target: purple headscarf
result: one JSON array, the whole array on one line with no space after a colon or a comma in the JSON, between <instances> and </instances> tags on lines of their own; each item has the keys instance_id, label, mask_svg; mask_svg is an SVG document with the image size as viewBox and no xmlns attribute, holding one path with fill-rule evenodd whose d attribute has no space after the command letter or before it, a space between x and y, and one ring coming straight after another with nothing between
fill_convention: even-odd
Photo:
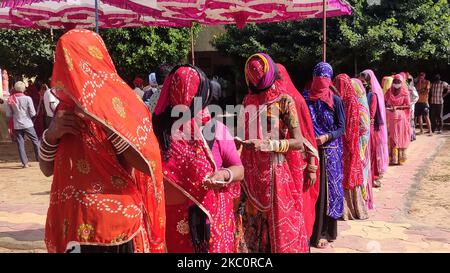
<instances>
[{"instance_id":1,"label":"purple headscarf","mask_svg":"<svg viewBox=\"0 0 450 273\"><path fill-rule=\"evenodd\" d=\"M314 77L323 77L327 78L332 79L333 75L333 70L330 64L325 62L320 62L314 67L313 74Z\"/></svg>"}]
</instances>

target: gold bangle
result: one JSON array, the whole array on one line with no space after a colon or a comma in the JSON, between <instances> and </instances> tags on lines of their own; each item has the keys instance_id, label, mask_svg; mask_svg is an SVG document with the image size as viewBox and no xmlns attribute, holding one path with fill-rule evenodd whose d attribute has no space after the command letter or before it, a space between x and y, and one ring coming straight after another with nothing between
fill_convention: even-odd
<instances>
[{"instance_id":1,"label":"gold bangle","mask_svg":"<svg viewBox=\"0 0 450 273\"><path fill-rule=\"evenodd\" d=\"M289 147L289 141L287 140L283 140L279 141L281 142L281 147L279 152L282 153L286 153L288 151Z\"/></svg>"},{"instance_id":2,"label":"gold bangle","mask_svg":"<svg viewBox=\"0 0 450 273\"><path fill-rule=\"evenodd\" d=\"M284 152L285 144L284 140L280 140L280 147L279 152L282 153Z\"/></svg>"},{"instance_id":3,"label":"gold bangle","mask_svg":"<svg viewBox=\"0 0 450 273\"><path fill-rule=\"evenodd\" d=\"M317 165L313 165L309 164L307 168L308 168L308 170L312 172L316 172L318 168L318 166Z\"/></svg>"}]
</instances>

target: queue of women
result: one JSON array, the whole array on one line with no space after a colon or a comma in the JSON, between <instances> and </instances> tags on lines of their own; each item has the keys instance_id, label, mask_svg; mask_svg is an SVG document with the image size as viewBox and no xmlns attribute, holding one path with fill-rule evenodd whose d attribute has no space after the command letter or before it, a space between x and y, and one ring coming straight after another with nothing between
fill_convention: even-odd
<instances>
[{"instance_id":1,"label":"queue of women","mask_svg":"<svg viewBox=\"0 0 450 273\"><path fill-rule=\"evenodd\" d=\"M64 34L58 41L52 79L52 90L60 102L52 122L43 135L39 152L40 167L45 176L53 176L45 234L45 241L49 252L71 252L71 246L78 243L81 252L147 252L246 253L308 253L310 246L323 248L337 239L337 219L366 219L374 204L372 190L387 169L390 153L394 162L404 163L411 133L409 94L403 76L395 74L392 85L385 95L372 70L365 70L357 80L343 74L334 77L332 66L321 62L315 67L311 84L301 94L294 86L285 68L263 52L248 57L244 72L249 92L243 103L244 107L255 106L258 111L243 113L238 117L244 133L242 139L233 137L228 128L208 111L214 86L200 68L190 65L179 65L165 79L153 116L143 102L119 76L100 36L90 31L74 29ZM172 110L181 105L192 117L176 128ZM207 140L203 134L208 125L215 135ZM193 100L201 98L201 109L193 108Z\"/></svg>"}]
</instances>

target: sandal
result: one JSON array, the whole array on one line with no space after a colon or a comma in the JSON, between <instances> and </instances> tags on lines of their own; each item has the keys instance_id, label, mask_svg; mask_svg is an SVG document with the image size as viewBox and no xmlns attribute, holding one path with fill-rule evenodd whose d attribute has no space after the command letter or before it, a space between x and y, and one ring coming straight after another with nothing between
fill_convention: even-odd
<instances>
[{"instance_id":1,"label":"sandal","mask_svg":"<svg viewBox=\"0 0 450 273\"><path fill-rule=\"evenodd\" d=\"M323 239L320 239L316 246L316 248L320 249L324 249L328 248L329 244L327 240Z\"/></svg>"}]
</instances>

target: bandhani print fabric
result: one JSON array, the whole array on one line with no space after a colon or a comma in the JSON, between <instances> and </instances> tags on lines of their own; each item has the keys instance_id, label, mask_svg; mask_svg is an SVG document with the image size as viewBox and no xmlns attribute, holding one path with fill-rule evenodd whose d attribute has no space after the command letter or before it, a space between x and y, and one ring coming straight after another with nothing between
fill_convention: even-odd
<instances>
[{"instance_id":1,"label":"bandhani print fabric","mask_svg":"<svg viewBox=\"0 0 450 273\"><path fill-rule=\"evenodd\" d=\"M269 152L255 152L244 147L241 154L241 158L245 169L245 175L244 188L250 204L248 212L250 213L247 220L250 224L258 218L258 226L254 231L246 235L247 240L254 245L260 244L257 250L266 252L279 253L300 253L308 251L308 237L305 220L303 216L303 186L304 180L303 171L306 166L300 151L291 151L284 154ZM271 128L269 133L279 132L280 139L289 139L289 126L298 127L299 120L294 100L287 93L284 89L286 88L283 81L279 80L265 91L257 94L250 93L244 99L244 106L256 106L256 111L249 113L241 112L240 119L244 127L244 138L249 140L251 123L258 124L256 130L258 139L263 139L262 126L263 122L275 121L275 126ZM251 62L260 59L264 65L263 71L268 71L276 66L267 54L257 54L250 57L245 70L247 76L254 67L259 65L259 61ZM279 115L273 115L276 108ZM269 238L265 237L264 234L269 234ZM270 249L266 248L270 243ZM267 116L267 120L262 119Z\"/></svg>"},{"instance_id":2,"label":"bandhani print fabric","mask_svg":"<svg viewBox=\"0 0 450 273\"><path fill-rule=\"evenodd\" d=\"M372 180L371 175L371 169L370 132L370 115L368 102L365 89L361 81L358 79L353 78L352 83L355 91L358 98L359 108L359 118L360 123L359 132L360 135L359 140L359 151L362 165L363 169L363 185L362 189L363 197L366 201L371 198L371 193L366 190L367 188L371 189Z\"/></svg>"},{"instance_id":3,"label":"bandhani print fabric","mask_svg":"<svg viewBox=\"0 0 450 273\"><path fill-rule=\"evenodd\" d=\"M134 252L165 252L165 215L161 160L156 138L153 133L150 114L145 105L118 75L112 61L100 36L88 30L71 30L62 36L58 42L56 50L56 58L52 78L52 86L60 102L57 111L81 111L84 116L85 127L80 136L64 135L60 142L54 165L54 173L45 232L45 241L49 252L65 252L68 243L73 242L84 245L114 246L133 240ZM107 127L127 142L142 158L147 164L150 175L125 167L119 161L102 127Z\"/></svg>"},{"instance_id":4,"label":"bandhani print fabric","mask_svg":"<svg viewBox=\"0 0 450 273\"><path fill-rule=\"evenodd\" d=\"M337 89L344 105L346 120L346 132L342 139L343 141L343 159L344 175L343 184L345 189L352 189L362 184L363 180L362 167L359 149L359 141L360 133L359 129L360 123L360 117L358 100L349 76L345 74L339 74L334 80L334 85Z\"/></svg>"}]
</instances>

